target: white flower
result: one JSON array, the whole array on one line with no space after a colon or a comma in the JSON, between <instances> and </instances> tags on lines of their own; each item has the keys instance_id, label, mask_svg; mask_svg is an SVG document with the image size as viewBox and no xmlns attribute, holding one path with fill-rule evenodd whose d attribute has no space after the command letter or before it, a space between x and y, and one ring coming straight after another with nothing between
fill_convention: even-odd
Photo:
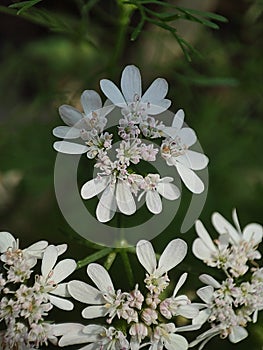
<instances>
[{"instance_id":1,"label":"white flower","mask_svg":"<svg viewBox=\"0 0 263 350\"><path fill-rule=\"evenodd\" d=\"M201 281L207 284L207 286L201 288L197 291L197 295L205 302L205 308L201 310L198 316L193 319L193 324L201 326L207 321L213 324L212 328L197 337L190 345L190 348L200 343L199 350L203 349L204 345L215 336L220 334L222 338L230 337L228 338L232 343L236 343L242 340L248 336L248 333L245 327L248 320L247 316L243 316L239 309L236 313L236 304L234 307L234 296L237 292L237 288L233 283L232 279L228 279L221 284L211 276L204 274L199 277Z\"/></svg>"},{"instance_id":2,"label":"white flower","mask_svg":"<svg viewBox=\"0 0 263 350\"><path fill-rule=\"evenodd\" d=\"M38 259L42 258L43 253L48 246L48 242L44 241L40 241L33 244L23 250L19 249L19 241L15 239L11 233L7 232L0 232L0 253L2 253L1 258L2 261L11 264L22 254L24 259L25 259L29 269L36 265Z\"/></svg>"},{"instance_id":3,"label":"white flower","mask_svg":"<svg viewBox=\"0 0 263 350\"><path fill-rule=\"evenodd\" d=\"M195 224L195 228L199 238L195 239L193 243L192 248L194 255L198 258L202 260L209 266L221 268L225 268L225 266L228 260L229 253L228 249L229 241L229 236L225 234L220 237L216 242L216 244L213 242L209 234L200 220L197 220Z\"/></svg>"},{"instance_id":4,"label":"white flower","mask_svg":"<svg viewBox=\"0 0 263 350\"><path fill-rule=\"evenodd\" d=\"M178 187L171 183L174 179L171 177L165 177L161 179L159 174L148 174L144 179L144 181L141 186L144 191L139 195L138 199L139 201L146 192L146 205L150 212L155 214L159 214L162 210L162 202L160 196L161 194L165 198L169 200L175 200L179 198L180 194Z\"/></svg>"},{"instance_id":5,"label":"white flower","mask_svg":"<svg viewBox=\"0 0 263 350\"><path fill-rule=\"evenodd\" d=\"M247 225L244 229L242 234L235 209L233 212L233 220L236 226L236 229L219 213L213 213L212 220L213 225L220 235L215 244L214 244L202 223L198 220L196 223L196 230L199 237L194 241L192 249L196 257L203 260L210 266L215 266L236 277L244 275L249 269L247 262L262 258L261 255L257 248L258 244L262 241L263 231L261 225L254 223Z\"/></svg>"},{"instance_id":6,"label":"white flower","mask_svg":"<svg viewBox=\"0 0 263 350\"><path fill-rule=\"evenodd\" d=\"M167 272L172 269L176 266L183 260L186 255L187 249L187 244L183 240L179 239L173 239L167 246L161 255L157 266L156 256L151 243L145 240L140 240L137 244L136 248L136 252L138 259L147 272L145 282L148 289L153 293L159 294L167 287L169 279L168 280Z\"/></svg>"},{"instance_id":7,"label":"white flower","mask_svg":"<svg viewBox=\"0 0 263 350\"><path fill-rule=\"evenodd\" d=\"M109 315L108 323L109 321L109 324L116 315L120 318L122 306L125 300L124 298L125 296L119 289L116 293L113 284L109 275L105 268L98 264L93 263L89 265L87 269L87 273L98 289L95 288L81 281L75 280L69 282L68 287L69 292L73 298L81 302L92 305L85 308L82 312L82 317L89 319Z\"/></svg>"},{"instance_id":8,"label":"white flower","mask_svg":"<svg viewBox=\"0 0 263 350\"><path fill-rule=\"evenodd\" d=\"M187 273L184 273L179 279L175 288L173 294L171 298L167 298L160 303L160 312L165 318L170 319L174 316L178 316L178 315L182 316L186 318L193 318L197 316L199 312L199 308L195 304L191 304L190 300L186 295L182 295L176 296L179 290L185 282L187 277Z\"/></svg>"},{"instance_id":9,"label":"white flower","mask_svg":"<svg viewBox=\"0 0 263 350\"><path fill-rule=\"evenodd\" d=\"M206 155L189 149L189 148L196 143L197 139L195 132L191 129L187 127L183 127L184 115L183 110L179 110L175 115L173 120L172 127L166 127L163 131L168 136L163 142L161 146L161 154L169 166L175 166L182 180L188 189L194 193L200 193L204 191L204 185L200 178L195 173L193 170L200 170L205 168L208 163L208 159Z\"/></svg>"},{"instance_id":10,"label":"white flower","mask_svg":"<svg viewBox=\"0 0 263 350\"><path fill-rule=\"evenodd\" d=\"M58 343L61 347L74 344L78 344L89 343L89 345L83 347L79 350L107 349L116 350L129 350L129 343L124 335L121 331L116 329L112 327L107 328L99 325L91 324L87 326L84 326L80 324L69 323L67 324L54 325L55 335L58 336L62 336Z\"/></svg>"},{"instance_id":11,"label":"white flower","mask_svg":"<svg viewBox=\"0 0 263 350\"><path fill-rule=\"evenodd\" d=\"M151 345L148 350L161 350L164 348L168 350L184 350L188 349L188 343L186 339L182 336L177 334L175 334L176 330L175 324L171 323L167 323L169 324L161 324L156 327L155 328L153 334L151 338Z\"/></svg>"},{"instance_id":12,"label":"white flower","mask_svg":"<svg viewBox=\"0 0 263 350\"><path fill-rule=\"evenodd\" d=\"M65 259L61 261L56 265L57 260L58 256L58 252L55 246L51 245L47 247L44 253L41 268L41 274L35 283L35 288L39 287L39 291L42 293L45 293L46 298L54 305L64 310L73 310L73 303L69 301L56 296L54 295L62 296L64 297L69 295L67 291L67 283L59 283L70 275L76 268L76 262L72 259Z\"/></svg>"},{"instance_id":13,"label":"white flower","mask_svg":"<svg viewBox=\"0 0 263 350\"><path fill-rule=\"evenodd\" d=\"M237 245L243 242L250 243L253 245L251 247L252 251L247 251L248 256L252 255L252 259L260 259L261 256L259 252L254 250L262 240L263 234L263 227L257 223L253 223L246 225L242 232L238 219L236 209L233 209L232 215L233 221L236 227L234 227L219 213L215 212L212 216L212 221L213 225L220 235L225 234L229 234L230 240L233 245Z\"/></svg>"},{"instance_id":14,"label":"white flower","mask_svg":"<svg viewBox=\"0 0 263 350\"><path fill-rule=\"evenodd\" d=\"M60 106L59 111L61 117L67 126L62 126L56 127L53 131L54 136L66 139L76 139L80 138L85 141L87 131L94 129L98 132L102 132L107 122L105 116L111 112L114 106L105 104L102 108L102 102L98 93L92 90L85 90L81 96L81 102L84 112L82 113L72 106L66 105ZM69 154L81 154L88 151L88 147L84 144L75 143L64 141L58 141L53 144L56 151Z\"/></svg>"},{"instance_id":15,"label":"white flower","mask_svg":"<svg viewBox=\"0 0 263 350\"><path fill-rule=\"evenodd\" d=\"M116 178L116 174L111 174L104 176L100 176L87 182L82 186L81 191L81 195L83 199L89 199L103 192L97 206L96 213L97 219L101 222L106 222L110 221L113 217L118 208L121 212L127 215L132 215L136 210L136 206L135 201L132 194L132 190L127 181L120 179Z\"/></svg>"},{"instance_id":16,"label":"white flower","mask_svg":"<svg viewBox=\"0 0 263 350\"><path fill-rule=\"evenodd\" d=\"M100 85L103 92L106 96L115 105L123 108L123 114L134 118L140 122L141 116L144 116L148 114L153 115L158 114L169 108L171 102L165 98L168 91L168 85L165 79L159 78L156 79L142 96L141 77L139 69L132 65L128 65L123 71L121 78L121 92L119 89L112 81L105 79L101 80Z\"/></svg>"}]
</instances>

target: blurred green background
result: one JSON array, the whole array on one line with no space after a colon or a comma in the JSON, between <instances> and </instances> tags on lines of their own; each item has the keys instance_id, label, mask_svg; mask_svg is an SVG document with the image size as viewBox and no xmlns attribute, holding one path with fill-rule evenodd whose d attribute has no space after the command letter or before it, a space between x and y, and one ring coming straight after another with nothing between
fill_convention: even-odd
<instances>
[{"instance_id":1,"label":"blurred green background","mask_svg":"<svg viewBox=\"0 0 263 350\"><path fill-rule=\"evenodd\" d=\"M52 147L53 142L52 129L61 124L57 109L63 103L79 106L79 98L83 89L94 89L99 91L99 79L110 78L119 83L120 74L126 64L134 64L141 69L145 88L157 76L166 78L170 84L168 96L173 102L171 110L184 109L186 113L186 122L196 130L201 145L210 159L208 197L200 218L212 232L210 221L212 212L219 211L230 220L232 209L237 208L242 227L251 222L262 222L263 169L262 164L263 64L262 58L263 36L263 0L219 1L174 1L174 4L218 13L228 18L228 23L219 23L220 29L214 30L195 23L180 21L176 26L182 37L199 51L200 55L193 54L191 63L187 60L174 37L166 31L147 22L135 42L130 40L130 35L141 19L136 10L127 22L128 11L114 1L44 0L35 7L43 12L40 19L34 11L17 15L11 14L14 10L9 9L10 1L1 1L0 12L0 174L0 228L11 232L21 239L23 245L44 238L54 243L67 241L69 245L68 255L78 260L93 252L92 248L85 246L83 240L68 227L57 205L53 185L53 170L56 154ZM261 350L263 345L262 327L263 319L262 314L260 322L249 327L250 335L244 342L234 345L226 341L213 340L207 345L207 349L246 349ZM164 233L153 241L160 250L175 236L180 236L190 244L195 236L193 229L184 234L177 234L189 200L186 193L175 220ZM198 262L189 255L182 269L187 268L192 279L192 285L188 284L187 289L200 285L196 276L205 270L203 264ZM117 267L120 262L117 258L112 267L118 281ZM160 8L155 5L151 9L158 12Z\"/></svg>"}]
</instances>

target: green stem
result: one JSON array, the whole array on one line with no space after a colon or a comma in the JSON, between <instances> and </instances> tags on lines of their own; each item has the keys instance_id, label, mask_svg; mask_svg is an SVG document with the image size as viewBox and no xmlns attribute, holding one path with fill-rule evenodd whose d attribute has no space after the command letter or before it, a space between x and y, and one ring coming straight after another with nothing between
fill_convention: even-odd
<instances>
[{"instance_id":1,"label":"green stem","mask_svg":"<svg viewBox=\"0 0 263 350\"><path fill-rule=\"evenodd\" d=\"M102 249L81 260L80 259L77 263L77 269L79 269L87 265L88 264L98 260L101 258L106 256L113 252L113 248L105 248L103 249Z\"/></svg>"},{"instance_id":2,"label":"green stem","mask_svg":"<svg viewBox=\"0 0 263 350\"><path fill-rule=\"evenodd\" d=\"M115 47L114 50L111 60L110 65L111 70L114 72L114 71L120 62L119 61L123 53L126 39L126 36L131 15L134 9L134 6L129 6L131 5L124 4L122 0L117 0L117 4L119 5L120 14L119 17L118 26L118 30Z\"/></svg>"},{"instance_id":3,"label":"green stem","mask_svg":"<svg viewBox=\"0 0 263 350\"><path fill-rule=\"evenodd\" d=\"M127 250L124 248L123 247L120 251L120 254L122 258L125 270L127 274L128 282L131 289L134 285L134 277L131 264L129 258L128 253L127 255Z\"/></svg>"},{"instance_id":4,"label":"green stem","mask_svg":"<svg viewBox=\"0 0 263 350\"><path fill-rule=\"evenodd\" d=\"M106 262L104 264L105 269L108 270L110 269L113 263L114 262L117 255L118 254L114 251L110 253L107 258Z\"/></svg>"}]
</instances>

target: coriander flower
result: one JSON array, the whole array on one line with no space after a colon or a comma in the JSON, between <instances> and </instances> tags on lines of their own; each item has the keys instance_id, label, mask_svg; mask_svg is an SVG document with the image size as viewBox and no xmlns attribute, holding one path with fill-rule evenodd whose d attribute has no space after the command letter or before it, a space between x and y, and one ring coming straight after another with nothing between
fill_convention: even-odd
<instances>
[{"instance_id":1,"label":"coriander flower","mask_svg":"<svg viewBox=\"0 0 263 350\"><path fill-rule=\"evenodd\" d=\"M192 305L190 300L186 295L182 295L176 296L179 290L185 282L187 277L187 273L184 273L179 279L173 293L172 297L164 299L160 304L160 312L165 318L170 319L175 316L179 316L178 315L191 319L195 317L199 314L199 307L194 304L193 303Z\"/></svg>"},{"instance_id":2,"label":"coriander flower","mask_svg":"<svg viewBox=\"0 0 263 350\"><path fill-rule=\"evenodd\" d=\"M61 337L58 344L61 347L67 346L73 344L79 344L90 343L78 350L104 349L119 350L129 350L129 343L124 335L121 331L116 329L112 327L107 328L99 325L92 324L85 326L81 324L69 323L54 325L54 334Z\"/></svg>"},{"instance_id":3,"label":"coriander flower","mask_svg":"<svg viewBox=\"0 0 263 350\"><path fill-rule=\"evenodd\" d=\"M196 257L205 261L208 266L216 266L223 269L232 275L236 277L244 275L249 270L248 262L261 258L261 254L257 249L258 244L262 241L263 230L261 225L254 223L247 225L242 232L237 218L236 209L233 212L233 220L237 228L235 228L220 214L216 212L212 216L212 221L213 225L220 235L215 244L214 244L202 223L198 220L196 223L196 230L199 237L194 241L192 249Z\"/></svg>"},{"instance_id":4,"label":"coriander flower","mask_svg":"<svg viewBox=\"0 0 263 350\"><path fill-rule=\"evenodd\" d=\"M59 297L61 296L63 297L70 296L67 290L67 283L59 283L70 275L76 268L76 262L72 259L65 259L61 261L56 265L58 254L56 247L52 245L47 247L44 253L41 266L41 275L36 278L35 286L52 304L61 309L66 310L73 310L73 303L70 301Z\"/></svg>"},{"instance_id":5,"label":"coriander flower","mask_svg":"<svg viewBox=\"0 0 263 350\"><path fill-rule=\"evenodd\" d=\"M123 180L117 177L115 173L111 173L110 175L99 176L87 182L82 186L81 191L81 195L83 199L89 199L97 195L102 192L101 197L97 206L96 213L97 219L101 222L106 222L110 221L113 217L118 208L121 212L127 215L132 215L136 210L136 206L135 201L132 194L132 190L127 180Z\"/></svg>"},{"instance_id":6,"label":"coriander flower","mask_svg":"<svg viewBox=\"0 0 263 350\"><path fill-rule=\"evenodd\" d=\"M171 177L165 177L161 179L159 174L148 174L144 179L141 185L143 192L139 195L138 200L140 200L145 193L146 195L146 205L150 212L154 214L159 214L162 210L162 202L160 196L161 194L165 198L169 200L175 200L179 198L180 194L178 187L171 183L174 179Z\"/></svg>"},{"instance_id":7,"label":"coriander flower","mask_svg":"<svg viewBox=\"0 0 263 350\"><path fill-rule=\"evenodd\" d=\"M200 343L199 350L203 348L205 344L215 336L220 335L222 339L228 337L233 344L241 341L247 337L248 333L245 327L249 319L249 313L243 314L242 305L240 309L237 309L238 304L235 304L235 295L237 292L238 287L234 284L232 278L228 279L221 284L211 276L205 274L200 276L201 280L208 285L199 289L196 294L205 302L204 309L200 311L199 315L193 319L193 324L202 326L207 320L211 325L211 329L198 336L190 345L190 348Z\"/></svg>"},{"instance_id":8,"label":"coriander flower","mask_svg":"<svg viewBox=\"0 0 263 350\"><path fill-rule=\"evenodd\" d=\"M64 259L55 266L57 258L66 249L66 245L54 246L48 246L48 242L42 241L38 242L23 250L18 248L18 242L9 232L0 232L0 249L2 253L0 263L0 290L1 294L0 303L0 318L5 324L5 329L0 335L1 346L4 350L15 349L22 350L35 349L43 345L47 346L49 341L56 345L57 340L53 333L53 325L46 321L49 312L55 305L65 310L70 310L74 307L72 303L57 297L54 295L69 296L66 285L58 283L65 278L75 269L76 265L75 261L71 259ZM37 263L42 258L41 275L36 274L33 276L33 268Z\"/></svg>"},{"instance_id":9,"label":"coriander flower","mask_svg":"<svg viewBox=\"0 0 263 350\"><path fill-rule=\"evenodd\" d=\"M129 116L131 120L139 121L140 123L142 117L148 115L153 115L158 114L168 109L171 103L170 100L164 99L168 91L168 85L165 79L157 78L142 96L141 77L139 69L133 65L129 65L123 70L121 78L121 92L119 89L112 81L105 79L101 79L100 85L103 92L110 101L115 105L122 108L123 115Z\"/></svg>"},{"instance_id":10,"label":"coriander flower","mask_svg":"<svg viewBox=\"0 0 263 350\"><path fill-rule=\"evenodd\" d=\"M178 330L177 329L173 323L170 323L166 324L160 324L156 327L155 328L152 335L149 350L161 350L164 348L168 350L184 350L188 349L188 343L186 339L182 336L174 333Z\"/></svg>"},{"instance_id":11,"label":"coriander flower","mask_svg":"<svg viewBox=\"0 0 263 350\"><path fill-rule=\"evenodd\" d=\"M229 252L228 248L229 242L229 236L226 234L220 236L219 239L213 242L209 234L200 220L197 220L195 224L195 229L199 237L193 243L192 249L195 256L200 259L204 261L208 266L221 268L225 268L228 260Z\"/></svg>"},{"instance_id":12,"label":"coriander flower","mask_svg":"<svg viewBox=\"0 0 263 350\"><path fill-rule=\"evenodd\" d=\"M12 234L8 232L0 232L0 253L2 253L1 257L1 261L6 262L11 265L15 260L19 259L19 256L23 255L23 258L26 259L26 262L29 268L31 268L35 266L37 262L37 259L40 259L48 245L48 242L44 241L40 241L31 245L27 248L23 249L24 250L19 249L19 240L14 238Z\"/></svg>"},{"instance_id":13,"label":"coriander flower","mask_svg":"<svg viewBox=\"0 0 263 350\"><path fill-rule=\"evenodd\" d=\"M160 294L168 285L169 279L167 273L169 271L179 264L183 260L186 255L187 249L187 244L183 240L179 239L173 239L167 246L161 255L157 266L156 256L153 248L151 243L145 240L141 240L137 243L136 248L136 252L138 259L147 272L145 281L147 289L149 289L150 293Z\"/></svg>"},{"instance_id":14,"label":"coriander flower","mask_svg":"<svg viewBox=\"0 0 263 350\"><path fill-rule=\"evenodd\" d=\"M212 216L212 221L213 225L217 231L221 235L228 234L230 241L233 246L238 245L242 245L245 250L249 260L260 259L262 255L256 249L258 244L262 242L263 232L263 227L257 223L253 223L246 225L242 232L237 215L236 209L233 209L232 215L233 221L236 227L234 227L219 213L215 212Z\"/></svg>"},{"instance_id":15,"label":"coriander flower","mask_svg":"<svg viewBox=\"0 0 263 350\"><path fill-rule=\"evenodd\" d=\"M92 90L85 90L81 96L81 102L83 109L83 113L71 106L65 105L60 106L59 111L60 116L67 126L59 126L53 129L54 136L65 139L81 139L86 142L87 137L87 133L94 130L101 134L107 122L106 115L110 113L114 107L113 105L107 105L107 102L102 108L102 102L98 93ZM82 144L65 141L58 141L53 144L56 151L69 154L79 154L86 153L90 148L83 142Z\"/></svg>"},{"instance_id":16,"label":"coriander flower","mask_svg":"<svg viewBox=\"0 0 263 350\"><path fill-rule=\"evenodd\" d=\"M124 303L125 299L125 294L119 290L115 291L113 284L109 275L105 268L98 264L93 263L88 266L87 271L88 276L90 277L97 287L97 289L81 281L76 280L68 282L68 288L69 292L73 298L83 303L92 305L85 308L82 312L82 317L89 319L100 317L108 315L109 317L107 321L110 324L115 316L121 317L122 307Z\"/></svg>"},{"instance_id":17,"label":"coriander flower","mask_svg":"<svg viewBox=\"0 0 263 350\"><path fill-rule=\"evenodd\" d=\"M175 115L173 121L172 126L164 128L164 132L168 137L162 142L161 149L161 155L166 161L167 165L171 166L175 166L183 182L190 191L194 193L200 193L204 191L204 185L200 178L195 173L193 170L200 170L205 168L208 163L208 159L206 155L189 149L189 148L196 143L197 139L195 132L188 127L183 127L184 115L183 110L179 110Z\"/></svg>"}]
</instances>

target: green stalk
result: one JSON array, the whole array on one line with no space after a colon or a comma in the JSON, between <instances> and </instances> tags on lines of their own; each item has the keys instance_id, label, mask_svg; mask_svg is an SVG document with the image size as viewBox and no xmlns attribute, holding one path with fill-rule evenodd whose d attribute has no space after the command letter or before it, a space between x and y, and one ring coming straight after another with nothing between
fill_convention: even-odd
<instances>
[{"instance_id":1,"label":"green stalk","mask_svg":"<svg viewBox=\"0 0 263 350\"><path fill-rule=\"evenodd\" d=\"M112 253L113 249L111 248L106 248L102 249L81 260L80 259L77 263L77 269L81 268L89 264L90 263L94 262L100 259L101 258L106 256Z\"/></svg>"}]
</instances>

